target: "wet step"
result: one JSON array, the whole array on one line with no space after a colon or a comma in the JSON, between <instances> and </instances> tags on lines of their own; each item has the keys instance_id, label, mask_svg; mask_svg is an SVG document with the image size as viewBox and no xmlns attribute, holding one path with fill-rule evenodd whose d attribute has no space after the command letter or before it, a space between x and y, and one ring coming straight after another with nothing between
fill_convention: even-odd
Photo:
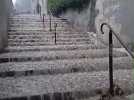
<instances>
[{"instance_id":1,"label":"wet step","mask_svg":"<svg viewBox=\"0 0 134 100\"><path fill-rule=\"evenodd\" d=\"M43 34L45 35L41 34L43 35L38 34L40 35L9 35L8 38L10 40L14 39L13 40L19 39L17 40L22 39L36 39L47 38L51 38L55 36L55 34L51 34L47 35ZM59 38L63 39L70 38L80 38L80 39L85 38L89 38L91 37L84 34L82 35L83 34L73 35L66 35L62 34L64 35L58 34L56 35L58 39Z\"/></svg>"},{"instance_id":2,"label":"wet step","mask_svg":"<svg viewBox=\"0 0 134 100\"><path fill-rule=\"evenodd\" d=\"M29 31L20 31L20 33L18 32L12 31L7 33L12 34L20 34L20 35L34 33L38 33L38 31L33 31L35 32ZM73 31L67 30L69 31L64 31L60 33L69 34L88 34L85 32L81 32ZM53 33L53 30L52 32L48 31L47 32L42 30L42 31L39 32L42 33ZM59 33L61 32L56 32Z\"/></svg>"},{"instance_id":3,"label":"wet step","mask_svg":"<svg viewBox=\"0 0 134 100\"><path fill-rule=\"evenodd\" d=\"M41 40L51 39L55 37L55 34L50 34L52 35L48 35L44 36L46 35L38 36L34 35L36 36L31 35L33 36L18 36L14 37L16 36L12 37L12 36L8 38L8 41L14 42L15 41L23 41L36 40L34 41L39 40L43 39ZM80 36L82 37L78 36L70 36L72 35L68 36L70 35L66 36L68 35L63 36L58 34L56 36L57 40L65 41L63 40L67 41L68 40L83 40L86 39L84 40L89 39L92 37L88 36Z\"/></svg>"},{"instance_id":4,"label":"wet step","mask_svg":"<svg viewBox=\"0 0 134 100\"><path fill-rule=\"evenodd\" d=\"M39 28L35 29L25 29L13 30L8 30L8 32L15 32L19 33L24 32L29 32L27 33L31 32L34 33L35 32L39 33L40 32L47 32L51 29L47 28L37 29ZM57 33L59 31L60 32L65 31L69 31L69 29L59 28L61 29L57 29ZM52 32L54 32L54 29L52 29Z\"/></svg>"},{"instance_id":5,"label":"wet step","mask_svg":"<svg viewBox=\"0 0 134 100\"><path fill-rule=\"evenodd\" d=\"M107 47L105 46L104 45L100 43L99 45L92 44L78 45L59 45L45 46L13 46L15 47L10 46L12 47L8 46L5 50L5 52L21 52L26 51L24 52L31 51L50 51L65 50L81 50L96 49L103 49Z\"/></svg>"},{"instance_id":6,"label":"wet step","mask_svg":"<svg viewBox=\"0 0 134 100\"><path fill-rule=\"evenodd\" d=\"M44 94L45 95L42 94L38 95L34 95L22 97L18 97L6 98L1 99L4 100L76 100L75 97L74 97L72 92L68 92L64 93L58 93Z\"/></svg>"},{"instance_id":7,"label":"wet step","mask_svg":"<svg viewBox=\"0 0 134 100\"><path fill-rule=\"evenodd\" d=\"M76 42L87 41L91 42L91 38L90 40L87 36L87 38L73 38L67 39L69 38L65 39L62 39L61 38L59 39L58 37L56 41L59 42Z\"/></svg>"},{"instance_id":8,"label":"wet step","mask_svg":"<svg viewBox=\"0 0 134 100\"><path fill-rule=\"evenodd\" d=\"M104 58L86 59L78 59L70 60L72 59L62 60L50 61L32 62L22 62L14 63L12 62L0 64L0 77L20 77L24 76L41 75L51 75L62 74L71 73L86 72L103 71L107 71L109 67L109 62L108 57L106 57ZM132 60L128 57L120 57L118 58L114 58L114 62L113 67L114 65L114 70L125 69L132 69Z\"/></svg>"},{"instance_id":9,"label":"wet step","mask_svg":"<svg viewBox=\"0 0 134 100\"><path fill-rule=\"evenodd\" d=\"M33 39L8 39L9 44L10 43L14 43L12 44L17 43L23 43L21 42L26 43L29 42L27 43L32 42L30 43L41 42L41 43L45 42L43 43L48 42L53 40L52 36L51 38L47 38Z\"/></svg>"},{"instance_id":10,"label":"wet step","mask_svg":"<svg viewBox=\"0 0 134 100\"><path fill-rule=\"evenodd\" d=\"M11 43L9 41L8 45L11 46L40 46L51 45L80 45L84 44L83 45L87 44L91 45L89 44L94 44L93 40L92 42L90 41L72 41L68 42L64 41L57 41L56 44L55 43L55 39L52 40L54 41L42 42L27 42L15 43L17 42Z\"/></svg>"},{"instance_id":11,"label":"wet step","mask_svg":"<svg viewBox=\"0 0 134 100\"><path fill-rule=\"evenodd\" d=\"M10 29L23 28L29 28L34 27L35 28L46 27L50 27L50 23L48 22L43 22L45 23L42 22L40 23L19 23L21 24L11 23L9 24L10 28ZM63 22L59 23L56 25L59 27L67 27L68 26L67 23ZM56 22L52 22L51 25L54 29L54 23Z\"/></svg>"},{"instance_id":12,"label":"wet step","mask_svg":"<svg viewBox=\"0 0 134 100\"><path fill-rule=\"evenodd\" d=\"M109 80L108 75L109 75L107 71L99 71L101 72L97 72L87 73L88 72L82 73L75 73L67 74L49 75L31 76L27 77L7 78L0 78L0 98L18 97L34 95L46 94L53 93L59 93L72 92L76 95L82 96L80 95L84 93L82 92L89 93L89 96L94 96L100 93L100 91L109 87ZM134 93L134 81L132 75L132 70L116 70L118 71L114 71L114 80L115 84L117 84L124 90L126 94L129 93Z\"/></svg>"},{"instance_id":13,"label":"wet step","mask_svg":"<svg viewBox=\"0 0 134 100\"><path fill-rule=\"evenodd\" d=\"M122 96L117 95L111 98L111 99L109 99L109 100L134 100L132 99L130 94L124 95ZM94 96L94 97L88 97L88 98L76 98L76 100L100 100L101 99L101 96L99 95L98 96ZM107 98L106 100L108 100ZM106 98L106 97L105 97ZM105 100L105 99L104 100Z\"/></svg>"},{"instance_id":14,"label":"wet step","mask_svg":"<svg viewBox=\"0 0 134 100\"><path fill-rule=\"evenodd\" d=\"M45 52L43 51L37 52L39 51L35 52L36 51L32 52L20 52L14 53L16 52L10 53L4 53L0 55L0 63L9 62L18 62L33 61L45 61L43 60L47 61L52 60L65 59L69 59L84 58L92 58L92 59L96 58L100 58L107 57L109 54L108 49L97 49L95 50L77 50L73 51L75 50L71 51L49 51ZM113 54L114 57L125 57L128 55L124 52L114 51Z\"/></svg>"},{"instance_id":15,"label":"wet step","mask_svg":"<svg viewBox=\"0 0 134 100\"><path fill-rule=\"evenodd\" d=\"M34 25L28 24L20 24L22 25L15 23L17 24L10 24L9 26L12 28L18 27L16 28L21 27L44 27L44 25L42 24L32 24Z\"/></svg>"},{"instance_id":16,"label":"wet step","mask_svg":"<svg viewBox=\"0 0 134 100\"><path fill-rule=\"evenodd\" d=\"M41 41L37 42L32 41L26 42L9 42L8 45L11 46L34 46L47 45L52 45L56 43L54 43L54 39L53 41L51 40L42 42Z\"/></svg>"},{"instance_id":17,"label":"wet step","mask_svg":"<svg viewBox=\"0 0 134 100\"><path fill-rule=\"evenodd\" d=\"M30 43L34 42L32 43L37 42L42 42L40 43L45 42L46 42L55 40L54 36L50 38L46 38L34 39L8 39L8 42L11 43L23 43L21 42L25 43L23 42L27 43L25 42L32 42ZM57 37L56 40L58 42L70 42L68 43L73 42L87 41L91 41L92 40L87 37L88 38L61 38Z\"/></svg>"},{"instance_id":18,"label":"wet step","mask_svg":"<svg viewBox=\"0 0 134 100\"><path fill-rule=\"evenodd\" d=\"M29 28L31 27L27 28L18 28L14 29L16 28L10 29L8 29L9 32L12 31L10 32L14 31L18 32L19 31L40 31L43 30L41 31L45 30L49 30L49 27L43 28L39 27L41 28L35 27L37 28L31 28L33 27ZM57 27L57 31L62 31L65 30L63 31L69 30L62 27ZM53 29L54 29L54 28L53 27Z\"/></svg>"},{"instance_id":19,"label":"wet step","mask_svg":"<svg viewBox=\"0 0 134 100\"><path fill-rule=\"evenodd\" d=\"M35 36L34 35L38 36L39 34L39 36L44 35L45 36L54 35L54 34L53 30L52 32L49 32L41 30L42 31L20 31L20 34L19 32L11 31L13 32L8 32L8 35L11 36L19 36L17 37L22 36L33 36L31 35ZM84 35L88 36L88 34L86 33L72 32L67 31L69 32L64 32L63 31L55 33L60 36L86 36Z\"/></svg>"},{"instance_id":20,"label":"wet step","mask_svg":"<svg viewBox=\"0 0 134 100\"><path fill-rule=\"evenodd\" d=\"M23 19L27 18L32 19L38 19L42 17L43 16L32 14L26 14L28 15L19 14L21 15L9 16L9 19ZM64 18L59 18L51 16L51 18L54 19L66 19ZM45 16L46 19L50 17L50 16L46 15L48 16Z\"/></svg>"},{"instance_id":21,"label":"wet step","mask_svg":"<svg viewBox=\"0 0 134 100\"><path fill-rule=\"evenodd\" d=\"M21 33L17 32L8 32L9 37L15 37L13 36L17 37L18 35L18 37L29 36L47 36L54 35L55 32L54 31L50 32L42 31L37 32L39 31L28 31L24 32L19 32ZM82 33L76 32L68 32L70 31L66 32L60 31L62 32L57 31L56 34L59 36L90 36L90 34L84 33L80 32Z\"/></svg>"},{"instance_id":22,"label":"wet step","mask_svg":"<svg viewBox=\"0 0 134 100\"><path fill-rule=\"evenodd\" d=\"M28 19L26 20L9 20L9 24L12 24L10 25L19 23L22 24L29 24L27 23L32 24L38 24L43 23L43 19L33 20ZM55 19L57 20L52 19L51 22L52 23L58 23L58 24L62 23L67 24L68 21L64 20L65 21L59 20ZM45 18L44 23L50 23L50 20L46 20Z\"/></svg>"},{"instance_id":23,"label":"wet step","mask_svg":"<svg viewBox=\"0 0 134 100\"><path fill-rule=\"evenodd\" d=\"M14 17L10 18L10 17L7 19L12 21L13 19L13 21L20 20L40 20L41 19L42 21L43 17L44 16L40 17ZM56 21L54 20L58 21L61 20L59 21L63 20L61 21L67 21L69 19L61 18L51 17L52 22L53 20ZM50 20L50 17L46 17L45 15L44 19L46 20Z\"/></svg>"},{"instance_id":24,"label":"wet step","mask_svg":"<svg viewBox=\"0 0 134 100\"><path fill-rule=\"evenodd\" d=\"M14 20L26 19L30 19L35 20L44 18L42 17L44 16L35 15L29 15L25 16L21 15L22 16L18 16L14 15L16 16L9 16L8 19L11 20L13 19ZM51 19L55 20L68 20L65 18L60 18L51 16ZM49 20L50 18L50 16L45 16L43 17L47 20Z\"/></svg>"},{"instance_id":25,"label":"wet step","mask_svg":"<svg viewBox=\"0 0 134 100\"><path fill-rule=\"evenodd\" d=\"M31 25L29 26L34 25L36 26L37 25L42 25L43 23L47 25L49 26L50 21L49 20L45 20L44 23L43 20L39 20L41 21L30 21L32 22L26 21L11 21L7 22L9 23L9 25L13 26L17 25L17 26L20 25ZM65 25L63 24L68 25L69 22L67 21L52 21L51 24L54 25L52 24L57 23L59 27L59 25ZM18 24L18 23L19 23L20 24Z\"/></svg>"},{"instance_id":26,"label":"wet step","mask_svg":"<svg viewBox=\"0 0 134 100\"><path fill-rule=\"evenodd\" d=\"M10 24L10 29L20 28L24 27L22 28L32 28L30 27L36 28L45 27L43 28L47 27L51 27L49 25L49 23L43 22L45 23L37 24L30 24L32 23L28 24ZM67 23L60 23L59 22L58 27L66 27L69 26L65 24ZM54 27L54 23L52 23L52 27Z\"/></svg>"},{"instance_id":27,"label":"wet step","mask_svg":"<svg viewBox=\"0 0 134 100\"><path fill-rule=\"evenodd\" d=\"M42 17L14 17L10 18L10 17L7 19L12 21L13 19L13 21L26 20L38 20L43 19L43 15ZM54 19L54 21L57 20L55 21L63 20L64 21L68 19L62 18L51 17L52 22ZM44 17L45 20L50 20L50 17Z\"/></svg>"}]
</instances>

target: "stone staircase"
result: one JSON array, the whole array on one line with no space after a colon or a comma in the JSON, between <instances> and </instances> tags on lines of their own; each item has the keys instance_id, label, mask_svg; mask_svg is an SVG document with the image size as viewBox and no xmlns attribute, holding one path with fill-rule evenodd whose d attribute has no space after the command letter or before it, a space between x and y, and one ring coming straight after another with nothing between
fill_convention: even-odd
<instances>
[{"instance_id":1,"label":"stone staircase","mask_svg":"<svg viewBox=\"0 0 134 100\"><path fill-rule=\"evenodd\" d=\"M0 54L0 100L82 100L86 99L90 100L90 97L92 97L100 95L101 90L105 90L109 87L108 66L108 61L109 63L108 56L108 50L107 46L103 45L100 41L96 44L97 39L92 37L90 34L77 32L74 29L70 28L66 21L59 18L52 18L52 30L55 22L58 24L57 31L57 45L55 45L54 40L54 31L50 32L49 29L49 17L46 16L44 24L42 23L42 19L37 15L28 15L20 14L22 15L17 15L9 18L9 24L10 26L8 32L8 46L2 54ZM132 60L125 52L121 52L116 49L114 51L114 82L118 84L125 92L126 96L127 95L134 93L134 81L132 75Z\"/></svg>"}]
</instances>

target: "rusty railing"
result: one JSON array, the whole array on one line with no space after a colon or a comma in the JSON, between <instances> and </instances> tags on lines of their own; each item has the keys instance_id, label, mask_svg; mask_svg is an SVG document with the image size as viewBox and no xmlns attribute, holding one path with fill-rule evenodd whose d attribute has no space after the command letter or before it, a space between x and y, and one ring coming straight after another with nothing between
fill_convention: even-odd
<instances>
[{"instance_id":1,"label":"rusty railing","mask_svg":"<svg viewBox=\"0 0 134 100\"><path fill-rule=\"evenodd\" d=\"M110 91L109 91L112 96L114 95L114 88L113 75L113 34L115 36L120 43L126 50L130 55L133 59L134 57L134 56L132 52L126 47L128 46L125 46L125 45L118 35L117 35L109 24L105 23L104 22L101 26L101 30L102 34L104 34L103 27L106 26L109 28L109 77Z\"/></svg>"}]
</instances>

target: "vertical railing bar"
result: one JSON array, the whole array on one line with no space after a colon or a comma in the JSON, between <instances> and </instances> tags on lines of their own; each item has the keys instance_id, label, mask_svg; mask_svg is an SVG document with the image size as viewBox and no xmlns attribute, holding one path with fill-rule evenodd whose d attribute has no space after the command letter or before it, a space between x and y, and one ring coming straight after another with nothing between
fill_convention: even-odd
<instances>
[{"instance_id":1,"label":"vertical railing bar","mask_svg":"<svg viewBox=\"0 0 134 100\"><path fill-rule=\"evenodd\" d=\"M110 90L109 91L112 97L113 95L114 97L114 88L113 75L113 32L111 28L110 27L109 36L109 86L110 84L109 88ZM108 25L104 23L104 24L101 25L101 30L102 34L104 34L103 27L104 25Z\"/></svg>"},{"instance_id":2,"label":"vertical railing bar","mask_svg":"<svg viewBox=\"0 0 134 100\"><path fill-rule=\"evenodd\" d=\"M113 97L114 94L113 85L113 37L112 30L110 30L109 33L109 79L110 89L110 93Z\"/></svg>"},{"instance_id":3,"label":"vertical railing bar","mask_svg":"<svg viewBox=\"0 0 134 100\"><path fill-rule=\"evenodd\" d=\"M52 26L52 22L51 19L52 21L51 17L51 13L50 11L49 18L49 27L50 31L52 31L51 24Z\"/></svg>"},{"instance_id":4,"label":"vertical railing bar","mask_svg":"<svg viewBox=\"0 0 134 100\"><path fill-rule=\"evenodd\" d=\"M102 34L104 34L103 27L104 26L106 25L106 27L107 25L110 30L109 33L109 80L110 88L109 93L110 91L111 96L114 96L114 88L113 75L113 34L121 44L131 56L133 59L134 57L134 56L132 52L127 48L118 36L113 30L109 24L105 23L104 22L101 26L101 30Z\"/></svg>"},{"instance_id":5,"label":"vertical railing bar","mask_svg":"<svg viewBox=\"0 0 134 100\"><path fill-rule=\"evenodd\" d=\"M45 15L43 13L43 25L45 21L45 17L44 19Z\"/></svg>"},{"instance_id":6,"label":"vertical railing bar","mask_svg":"<svg viewBox=\"0 0 134 100\"><path fill-rule=\"evenodd\" d=\"M56 33L57 29L57 23L54 23L55 33L55 45L57 45L57 31Z\"/></svg>"},{"instance_id":7,"label":"vertical railing bar","mask_svg":"<svg viewBox=\"0 0 134 100\"><path fill-rule=\"evenodd\" d=\"M45 26L45 14L43 14L43 29Z\"/></svg>"}]
</instances>

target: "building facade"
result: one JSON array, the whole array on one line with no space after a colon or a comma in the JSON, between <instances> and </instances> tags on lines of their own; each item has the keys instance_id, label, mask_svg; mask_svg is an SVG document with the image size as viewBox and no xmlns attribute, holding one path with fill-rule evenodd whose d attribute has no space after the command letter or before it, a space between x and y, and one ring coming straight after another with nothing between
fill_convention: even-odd
<instances>
[{"instance_id":1,"label":"building facade","mask_svg":"<svg viewBox=\"0 0 134 100\"><path fill-rule=\"evenodd\" d=\"M40 5L41 9L41 14L43 14L47 15L47 0L17 0L15 6L16 11L22 13L30 13L37 14L37 5Z\"/></svg>"}]
</instances>

